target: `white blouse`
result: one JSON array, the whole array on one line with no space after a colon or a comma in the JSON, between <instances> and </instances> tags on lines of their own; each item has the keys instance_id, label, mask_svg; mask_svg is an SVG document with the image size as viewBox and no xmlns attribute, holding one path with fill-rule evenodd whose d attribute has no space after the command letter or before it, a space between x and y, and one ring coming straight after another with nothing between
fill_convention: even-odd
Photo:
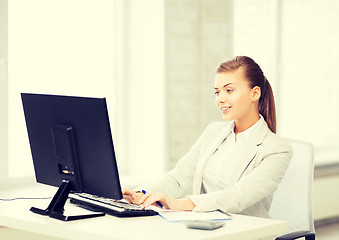
<instances>
[{"instance_id":1,"label":"white blouse","mask_svg":"<svg viewBox=\"0 0 339 240\"><path fill-rule=\"evenodd\" d=\"M229 188L230 186L226 185L230 182L228 178L232 176L232 173L237 166L238 162L237 160L242 158L238 156L245 153L247 144L252 134L264 121L263 117L260 114L260 119L252 126L248 129L243 132L237 134L237 139L235 139L234 126L234 122L230 125L231 131L207 162L204 170L203 177L202 181L203 185L202 189L203 193L207 193Z\"/></svg>"}]
</instances>

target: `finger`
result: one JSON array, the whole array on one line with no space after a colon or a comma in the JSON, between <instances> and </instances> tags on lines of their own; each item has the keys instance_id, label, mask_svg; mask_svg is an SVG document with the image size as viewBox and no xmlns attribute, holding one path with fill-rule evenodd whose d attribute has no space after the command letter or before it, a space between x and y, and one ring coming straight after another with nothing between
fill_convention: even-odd
<instances>
[{"instance_id":1,"label":"finger","mask_svg":"<svg viewBox=\"0 0 339 240\"><path fill-rule=\"evenodd\" d=\"M151 193L147 193L143 195L140 200L140 204L143 204L147 198L148 199L152 194Z\"/></svg>"},{"instance_id":2,"label":"finger","mask_svg":"<svg viewBox=\"0 0 339 240\"><path fill-rule=\"evenodd\" d=\"M136 193L135 192L129 189L123 189L122 192L123 195L128 195L132 196Z\"/></svg>"},{"instance_id":3,"label":"finger","mask_svg":"<svg viewBox=\"0 0 339 240\"><path fill-rule=\"evenodd\" d=\"M143 195L144 197L144 194L142 193L136 193L133 197L133 203L140 205L141 203L141 199Z\"/></svg>"},{"instance_id":4,"label":"finger","mask_svg":"<svg viewBox=\"0 0 339 240\"><path fill-rule=\"evenodd\" d=\"M123 195L123 200L124 198L127 202L132 203L133 202L131 197L128 195Z\"/></svg>"},{"instance_id":5,"label":"finger","mask_svg":"<svg viewBox=\"0 0 339 240\"><path fill-rule=\"evenodd\" d=\"M163 195L161 194L154 194L150 196L143 202L143 205L145 208L151 206L149 205L153 205L157 206L158 205L157 202L162 202L163 198Z\"/></svg>"},{"instance_id":6,"label":"finger","mask_svg":"<svg viewBox=\"0 0 339 240\"><path fill-rule=\"evenodd\" d=\"M171 209L170 205L172 200L173 199L164 194L160 193L159 194L152 196L152 199L148 198L144 203L145 207L147 207L151 205L157 206L158 207L167 209Z\"/></svg>"}]
</instances>

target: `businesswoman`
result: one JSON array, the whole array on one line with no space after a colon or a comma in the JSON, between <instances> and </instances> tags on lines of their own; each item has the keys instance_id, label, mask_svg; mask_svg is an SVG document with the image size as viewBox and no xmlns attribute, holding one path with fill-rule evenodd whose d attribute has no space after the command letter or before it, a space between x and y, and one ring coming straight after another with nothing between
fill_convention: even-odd
<instances>
[{"instance_id":1,"label":"businesswoman","mask_svg":"<svg viewBox=\"0 0 339 240\"><path fill-rule=\"evenodd\" d=\"M223 63L218 67L215 78L215 103L225 121L221 122L212 122L205 130L192 147L188 153L179 160L175 168L158 181L138 188L140 191L144 189L146 193L124 189L123 192L124 198L132 202L146 207L160 203L167 208L175 210L185 210L202 211L219 209L229 213L237 213L254 216L269 217L268 213L274 192L285 173L292 155L291 147L276 135L276 119L274 98L270 84L257 63L249 57L239 56L231 60Z\"/></svg>"}]
</instances>

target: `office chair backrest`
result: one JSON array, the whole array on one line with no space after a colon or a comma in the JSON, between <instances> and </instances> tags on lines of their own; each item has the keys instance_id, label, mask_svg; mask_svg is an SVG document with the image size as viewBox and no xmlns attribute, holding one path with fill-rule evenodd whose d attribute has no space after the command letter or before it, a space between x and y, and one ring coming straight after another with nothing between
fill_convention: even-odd
<instances>
[{"instance_id":1,"label":"office chair backrest","mask_svg":"<svg viewBox=\"0 0 339 240\"><path fill-rule=\"evenodd\" d=\"M293 149L293 155L288 169L282 181L274 194L270 212L270 216L274 219L284 220L288 222L288 232L297 231L309 231L314 232L314 225L312 211L312 187L314 167L314 150L313 145L307 142L288 139L284 139L289 142Z\"/></svg>"}]
</instances>

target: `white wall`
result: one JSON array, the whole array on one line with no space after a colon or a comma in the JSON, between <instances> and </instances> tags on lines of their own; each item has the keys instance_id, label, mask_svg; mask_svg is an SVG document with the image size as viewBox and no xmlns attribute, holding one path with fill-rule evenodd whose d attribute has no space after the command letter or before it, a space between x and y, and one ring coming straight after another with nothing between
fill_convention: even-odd
<instances>
[{"instance_id":1,"label":"white wall","mask_svg":"<svg viewBox=\"0 0 339 240\"><path fill-rule=\"evenodd\" d=\"M124 148L125 159L129 159L125 169L127 174L138 180L143 179L155 178L162 175L165 171L165 166L167 159L167 153L165 145L166 139L165 119L166 115L165 103L167 100L165 85L165 34L164 1L160 0L128 0L126 3L126 18L125 27L126 41L125 45L126 51L126 57L124 69L126 76L123 91L123 96L119 99L124 102L122 110L124 115L127 127L125 130L127 148Z\"/></svg>"},{"instance_id":2,"label":"white wall","mask_svg":"<svg viewBox=\"0 0 339 240\"><path fill-rule=\"evenodd\" d=\"M338 174L334 174L336 175L324 176L316 177L314 182L313 191L313 212L315 220L322 220L330 218L338 218L339 214L339 209L338 205L339 201L339 178Z\"/></svg>"},{"instance_id":3,"label":"white wall","mask_svg":"<svg viewBox=\"0 0 339 240\"><path fill-rule=\"evenodd\" d=\"M8 95L7 72L7 21L7 0L0 0L0 113L0 173L0 183L1 179L7 176L7 170L8 148Z\"/></svg>"},{"instance_id":4,"label":"white wall","mask_svg":"<svg viewBox=\"0 0 339 240\"><path fill-rule=\"evenodd\" d=\"M215 71L220 63L230 58L232 53L232 1L218 0L168 0L166 3L166 78L167 100L166 105L168 109L167 113L168 143L170 162L170 167L173 167L178 160L185 154L200 135L210 121L221 120L221 116L217 110L214 101L214 83Z\"/></svg>"}]
</instances>

